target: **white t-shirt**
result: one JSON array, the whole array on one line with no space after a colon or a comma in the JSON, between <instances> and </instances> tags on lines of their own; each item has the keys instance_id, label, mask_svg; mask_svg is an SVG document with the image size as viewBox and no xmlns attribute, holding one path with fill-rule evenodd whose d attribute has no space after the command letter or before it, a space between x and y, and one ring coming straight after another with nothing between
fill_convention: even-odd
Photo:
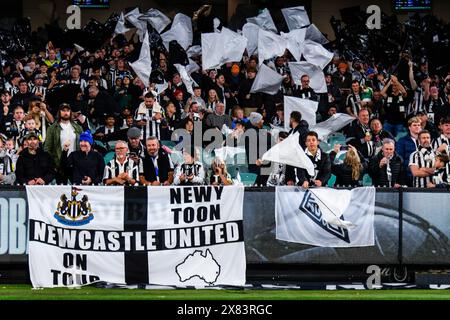
<instances>
[{"instance_id":1,"label":"white t-shirt","mask_svg":"<svg viewBox=\"0 0 450 320\"><path fill-rule=\"evenodd\" d=\"M60 137L61 145L61 149L63 149L63 147L66 141L70 141L70 147L69 145L68 156L71 152L75 151L75 147L76 137L75 131L73 127L70 122L66 123L66 124L61 122L60 124L62 128Z\"/></svg>"}]
</instances>

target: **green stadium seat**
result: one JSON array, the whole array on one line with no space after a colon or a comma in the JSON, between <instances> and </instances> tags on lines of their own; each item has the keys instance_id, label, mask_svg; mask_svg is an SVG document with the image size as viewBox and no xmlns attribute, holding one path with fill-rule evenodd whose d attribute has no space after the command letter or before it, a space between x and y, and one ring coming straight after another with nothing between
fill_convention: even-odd
<instances>
[{"instance_id":1,"label":"green stadium seat","mask_svg":"<svg viewBox=\"0 0 450 320\"><path fill-rule=\"evenodd\" d=\"M240 172L241 181L244 186L252 186L255 184L257 177L257 175L253 173L242 173Z\"/></svg>"},{"instance_id":2,"label":"green stadium seat","mask_svg":"<svg viewBox=\"0 0 450 320\"><path fill-rule=\"evenodd\" d=\"M333 187L336 181L336 177L333 173L328 181L327 186L329 187Z\"/></svg>"},{"instance_id":3,"label":"green stadium seat","mask_svg":"<svg viewBox=\"0 0 450 320\"><path fill-rule=\"evenodd\" d=\"M169 140L161 140L161 142L160 140L161 144L170 148L174 148L176 146L176 142Z\"/></svg>"},{"instance_id":4,"label":"green stadium seat","mask_svg":"<svg viewBox=\"0 0 450 320\"><path fill-rule=\"evenodd\" d=\"M363 177L363 186L372 186L372 181L371 177L367 174L366 173Z\"/></svg>"},{"instance_id":5,"label":"green stadium seat","mask_svg":"<svg viewBox=\"0 0 450 320\"><path fill-rule=\"evenodd\" d=\"M105 165L106 163L107 165L110 161L111 160L114 158L115 154L115 152L113 151L109 152L104 156Z\"/></svg>"}]
</instances>

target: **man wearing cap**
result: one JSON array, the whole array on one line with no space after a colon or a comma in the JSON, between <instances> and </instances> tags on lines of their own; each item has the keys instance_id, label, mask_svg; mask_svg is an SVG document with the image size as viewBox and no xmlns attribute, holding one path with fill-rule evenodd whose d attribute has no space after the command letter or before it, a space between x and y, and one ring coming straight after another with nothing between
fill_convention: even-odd
<instances>
[{"instance_id":1,"label":"man wearing cap","mask_svg":"<svg viewBox=\"0 0 450 320\"><path fill-rule=\"evenodd\" d=\"M25 138L28 145L21 153L16 164L16 182L20 184L35 185L42 185L49 184L55 177L55 172L54 161L49 153L39 148L39 140L37 134L31 131Z\"/></svg>"},{"instance_id":2,"label":"man wearing cap","mask_svg":"<svg viewBox=\"0 0 450 320\"><path fill-rule=\"evenodd\" d=\"M103 179L105 165L104 160L100 153L92 149L93 142L93 138L89 130L81 133L79 139L79 150L72 152L68 157L69 143L64 144L63 149L64 147L61 157L61 167L74 185L87 185L100 184Z\"/></svg>"},{"instance_id":3,"label":"man wearing cap","mask_svg":"<svg viewBox=\"0 0 450 320\"><path fill-rule=\"evenodd\" d=\"M141 132L140 128L132 127L128 129L127 134L129 149L129 155L132 160L137 163L139 163L139 159L143 158L145 155L145 148L141 141Z\"/></svg>"},{"instance_id":4,"label":"man wearing cap","mask_svg":"<svg viewBox=\"0 0 450 320\"><path fill-rule=\"evenodd\" d=\"M44 150L50 154L54 160L57 173L56 178L56 183L67 183L67 177L64 176L64 172L62 171L60 166L62 153L64 145L68 144L68 154L78 149L78 139L82 131L82 127L73 121L72 120L72 114L70 104L63 103L61 104L57 115L57 120L48 129L46 139L44 145Z\"/></svg>"},{"instance_id":5,"label":"man wearing cap","mask_svg":"<svg viewBox=\"0 0 450 320\"><path fill-rule=\"evenodd\" d=\"M34 78L33 84L31 84L31 88L30 91L34 96L39 97L41 101L44 101L47 93L47 89L44 85L44 76L41 74L36 74Z\"/></svg>"}]
</instances>

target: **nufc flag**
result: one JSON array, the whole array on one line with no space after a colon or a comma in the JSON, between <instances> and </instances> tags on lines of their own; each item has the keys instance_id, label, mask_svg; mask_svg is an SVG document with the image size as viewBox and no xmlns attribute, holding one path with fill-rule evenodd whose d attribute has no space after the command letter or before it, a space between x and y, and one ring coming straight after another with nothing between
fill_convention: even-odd
<instances>
[{"instance_id":1,"label":"nufc flag","mask_svg":"<svg viewBox=\"0 0 450 320\"><path fill-rule=\"evenodd\" d=\"M188 186L184 187L154 187L64 186L26 186L29 205L29 269L33 287L66 287L83 285L100 281L119 285L148 284L203 287L222 285L232 285L241 286L245 284L246 264L243 237L243 187Z\"/></svg>"},{"instance_id":2,"label":"nufc flag","mask_svg":"<svg viewBox=\"0 0 450 320\"><path fill-rule=\"evenodd\" d=\"M307 244L325 247L361 247L374 245L374 221L375 187L363 187L350 190L341 190L326 188L305 189L296 187L276 187L276 238L280 240Z\"/></svg>"}]
</instances>

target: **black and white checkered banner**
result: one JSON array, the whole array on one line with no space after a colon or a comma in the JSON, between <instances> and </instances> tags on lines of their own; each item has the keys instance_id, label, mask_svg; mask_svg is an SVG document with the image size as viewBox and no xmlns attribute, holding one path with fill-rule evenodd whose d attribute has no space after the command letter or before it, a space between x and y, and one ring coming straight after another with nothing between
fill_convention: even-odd
<instances>
[{"instance_id":1,"label":"black and white checkered banner","mask_svg":"<svg viewBox=\"0 0 450 320\"><path fill-rule=\"evenodd\" d=\"M135 188L131 187L57 186L26 186L29 208L29 264L31 280L34 287L50 287L75 286L98 282L121 284L145 284L187 286L209 286L224 285L241 286L245 284L246 263L243 236L243 206L244 188L235 186L225 187L201 186Z\"/></svg>"}]
</instances>

